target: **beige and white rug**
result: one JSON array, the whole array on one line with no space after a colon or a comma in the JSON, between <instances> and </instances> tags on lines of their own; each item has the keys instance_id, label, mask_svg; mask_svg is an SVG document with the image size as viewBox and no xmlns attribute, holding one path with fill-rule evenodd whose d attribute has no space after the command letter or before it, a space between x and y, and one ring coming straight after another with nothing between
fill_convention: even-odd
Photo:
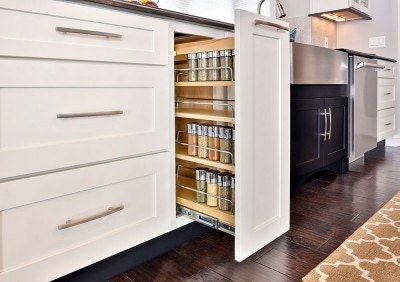
<instances>
[{"instance_id":1,"label":"beige and white rug","mask_svg":"<svg viewBox=\"0 0 400 282\"><path fill-rule=\"evenodd\" d=\"M386 204L337 248L337 249L315 268L306 275L302 280L306 282L324 281L329 282L373 281L380 282L389 282L400 281L400 191Z\"/></svg>"}]
</instances>

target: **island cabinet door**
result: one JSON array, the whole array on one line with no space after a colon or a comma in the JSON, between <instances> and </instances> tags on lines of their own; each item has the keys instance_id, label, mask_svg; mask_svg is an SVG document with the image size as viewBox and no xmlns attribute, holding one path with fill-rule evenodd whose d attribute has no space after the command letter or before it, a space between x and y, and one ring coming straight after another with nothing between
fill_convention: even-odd
<instances>
[{"instance_id":1,"label":"island cabinet door","mask_svg":"<svg viewBox=\"0 0 400 282\"><path fill-rule=\"evenodd\" d=\"M237 132L236 143L236 192L235 237L235 260L241 261L287 231L289 230L290 172L290 137L289 40L288 23L244 11L237 10L235 15L236 89L236 128Z\"/></svg>"}]
</instances>

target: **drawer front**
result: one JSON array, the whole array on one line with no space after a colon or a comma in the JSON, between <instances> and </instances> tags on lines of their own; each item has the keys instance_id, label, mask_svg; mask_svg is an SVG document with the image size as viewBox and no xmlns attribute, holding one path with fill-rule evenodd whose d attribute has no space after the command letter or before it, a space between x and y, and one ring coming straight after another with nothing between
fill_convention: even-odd
<instances>
[{"instance_id":1,"label":"drawer front","mask_svg":"<svg viewBox=\"0 0 400 282\"><path fill-rule=\"evenodd\" d=\"M109 11L108 22L103 23L101 16L97 21L81 19L72 19L55 16L10 10L0 9L0 17L3 22L17 23L19 24L0 25L0 56L45 58L75 60L113 62L168 65L168 23L162 20L134 15L127 16L113 11ZM96 13L96 9L92 7L93 13Z\"/></svg>"},{"instance_id":2,"label":"drawer front","mask_svg":"<svg viewBox=\"0 0 400 282\"><path fill-rule=\"evenodd\" d=\"M387 79L379 78L378 81L378 110L394 107L396 106L396 102L395 97L396 96L395 89L395 80L393 79Z\"/></svg>"},{"instance_id":3,"label":"drawer front","mask_svg":"<svg viewBox=\"0 0 400 282\"><path fill-rule=\"evenodd\" d=\"M396 110L395 108L391 108L389 109L381 110L377 112L377 140L378 142L383 140L392 136L396 133Z\"/></svg>"},{"instance_id":4,"label":"drawer front","mask_svg":"<svg viewBox=\"0 0 400 282\"><path fill-rule=\"evenodd\" d=\"M379 70L377 73L378 78L382 77L383 78L395 78L395 72L396 72L395 68L395 64L390 62L384 61L378 61L378 64L384 65L385 67L385 69Z\"/></svg>"},{"instance_id":5,"label":"drawer front","mask_svg":"<svg viewBox=\"0 0 400 282\"><path fill-rule=\"evenodd\" d=\"M169 121L168 68L154 66L131 75L137 75L136 82L129 86L117 88L111 87L8 87L0 88L0 168L0 179L47 170L129 156L159 151L166 151L169 147ZM152 79L155 74L158 78Z\"/></svg>"},{"instance_id":6,"label":"drawer front","mask_svg":"<svg viewBox=\"0 0 400 282\"><path fill-rule=\"evenodd\" d=\"M85 177L85 181L66 183L58 182L64 180L66 172L62 172L55 176L53 187L70 185L74 189L86 189L79 192L68 195L0 211L0 235L1 239L0 244L0 281L27 281L21 278L26 269L45 262L45 270L35 272L33 276L29 276L29 281L48 281L89 264L119 252L169 231L170 225L170 194L168 189L170 160L168 152L156 155L144 157L103 165L93 168L85 168L76 170L72 177L79 178ZM66 263L59 263L59 259L71 252L77 255L75 259ZM97 179L99 174L106 174L113 182L106 180L101 184ZM20 277L15 280L7 280L7 277ZM27 191L37 187L25 187ZM46 175L41 182L46 183Z\"/></svg>"}]
</instances>

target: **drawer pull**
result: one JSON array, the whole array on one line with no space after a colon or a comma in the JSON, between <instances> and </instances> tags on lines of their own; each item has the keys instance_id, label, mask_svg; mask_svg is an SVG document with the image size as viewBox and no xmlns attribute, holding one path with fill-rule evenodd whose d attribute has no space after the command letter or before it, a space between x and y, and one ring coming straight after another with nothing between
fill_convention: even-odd
<instances>
[{"instance_id":1,"label":"drawer pull","mask_svg":"<svg viewBox=\"0 0 400 282\"><path fill-rule=\"evenodd\" d=\"M392 124L393 123L389 122L391 123L386 123L383 125L388 126Z\"/></svg>"},{"instance_id":2,"label":"drawer pull","mask_svg":"<svg viewBox=\"0 0 400 282\"><path fill-rule=\"evenodd\" d=\"M89 35L93 35L105 37L110 38L118 38L118 39L122 38L122 35L120 34L111 33L98 31L89 30L70 28L60 27L56 27L56 31L60 32L69 33L84 34Z\"/></svg>"},{"instance_id":3,"label":"drawer pull","mask_svg":"<svg viewBox=\"0 0 400 282\"><path fill-rule=\"evenodd\" d=\"M123 111L121 110L115 110L117 111L112 111L94 112L79 113L61 114L57 114L57 118L61 119L62 118L74 118L89 117L108 116L119 115L123 114Z\"/></svg>"},{"instance_id":4,"label":"drawer pull","mask_svg":"<svg viewBox=\"0 0 400 282\"><path fill-rule=\"evenodd\" d=\"M385 92L387 93L384 93L384 95L391 95L393 93L389 92Z\"/></svg>"},{"instance_id":5,"label":"drawer pull","mask_svg":"<svg viewBox=\"0 0 400 282\"><path fill-rule=\"evenodd\" d=\"M94 215L79 219L75 220L68 220L63 224L59 225L58 228L59 230L66 229L72 227L88 222L107 216L122 210L124 209L124 205L119 205L121 206L113 207L109 207L108 210Z\"/></svg>"}]
</instances>

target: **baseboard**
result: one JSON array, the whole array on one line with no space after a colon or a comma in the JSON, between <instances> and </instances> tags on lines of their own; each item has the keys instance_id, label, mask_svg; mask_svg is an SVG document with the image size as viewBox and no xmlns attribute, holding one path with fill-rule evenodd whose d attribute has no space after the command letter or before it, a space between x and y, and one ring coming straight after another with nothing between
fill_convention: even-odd
<instances>
[{"instance_id":1,"label":"baseboard","mask_svg":"<svg viewBox=\"0 0 400 282\"><path fill-rule=\"evenodd\" d=\"M143 263L161 255L175 248L181 244L207 233L211 231L210 227L194 222L170 232L139 245L120 253L79 270L57 279L52 282L93 282L106 281Z\"/></svg>"}]
</instances>

